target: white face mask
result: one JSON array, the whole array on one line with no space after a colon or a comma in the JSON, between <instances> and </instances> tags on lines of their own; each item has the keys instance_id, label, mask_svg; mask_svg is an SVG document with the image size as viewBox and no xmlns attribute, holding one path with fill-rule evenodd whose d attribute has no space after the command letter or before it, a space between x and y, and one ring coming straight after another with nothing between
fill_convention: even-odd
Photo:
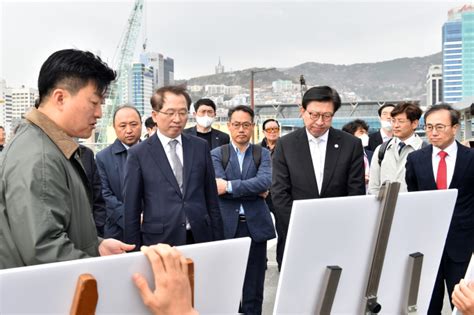
<instances>
[{"instance_id":1,"label":"white face mask","mask_svg":"<svg viewBox=\"0 0 474 315\"><path fill-rule=\"evenodd\" d=\"M210 127L214 121L215 118L214 117L210 117L206 115L204 116L196 116L196 121L201 127L206 128Z\"/></svg>"},{"instance_id":2,"label":"white face mask","mask_svg":"<svg viewBox=\"0 0 474 315\"><path fill-rule=\"evenodd\" d=\"M386 130L389 131L393 130L392 129L392 123L389 121L382 120L381 123L381 127Z\"/></svg>"},{"instance_id":3,"label":"white face mask","mask_svg":"<svg viewBox=\"0 0 474 315\"><path fill-rule=\"evenodd\" d=\"M367 134L363 134L363 135L357 137L360 139L361 139L363 147L364 147L368 146L369 140L369 136Z\"/></svg>"}]
</instances>

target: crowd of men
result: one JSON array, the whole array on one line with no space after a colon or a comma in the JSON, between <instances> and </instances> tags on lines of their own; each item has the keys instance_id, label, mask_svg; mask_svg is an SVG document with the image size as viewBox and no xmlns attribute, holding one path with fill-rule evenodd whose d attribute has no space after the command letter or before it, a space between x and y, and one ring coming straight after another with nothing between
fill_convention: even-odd
<instances>
[{"instance_id":1,"label":"crowd of men","mask_svg":"<svg viewBox=\"0 0 474 315\"><path fill-rule=\"evenodd\" d=\"M401 191L413 191L458 188L458 196L429 309L430 314L441 313L445 282L450 295L473 290L465 283L453 290L465 273L474 245L474 152L454 140L459 124L459 113L447 104L433 106L424 114L426 134L430 144L422 140L415 132L422 114L419 107L411 103L387 104L378 108L382 128L377 133L368 134L369 127L364 121L356 119L339 130L332 127L333 116L342 105L337 90L327 86L312 87L304 94L300 111L304 127L280 138L280 123L272 118L263 123L264 140L258 146L252 143L255 125L255 113L247 106L238 106L229 110L227 124L229 135L211 127L216 115L216 106L211 99L201 99L194 103L196 126L185 130L192 101L184 86L167 86L157 89L151 98L152 116L145 121L146 137L142 141L142 116L133 105L123 105L114 110L112 123L117 138L111 145L96 154L86 147L78 145L74 138L89 138L102 112L102 105L107 88L116 77L116 73L92 53L70 49L54 52L43 65L38 78L39 99L37 107L28 112L7 146L3 150L4 132L0 127L0 175L0 269L104 255L119 254L160 243L176 246L249 236L252 240L245 277L240 311L246 314L261 314L266 264L267 241L277 236L277 263L280 271L293 200L376 194L385 180L401 182ZM138 275L135 282L145 296L150 294ZM145 250L148 255L156 255L155 251ZM466 300L453 297L453 302Z\"/></svg>"}]
</instances>

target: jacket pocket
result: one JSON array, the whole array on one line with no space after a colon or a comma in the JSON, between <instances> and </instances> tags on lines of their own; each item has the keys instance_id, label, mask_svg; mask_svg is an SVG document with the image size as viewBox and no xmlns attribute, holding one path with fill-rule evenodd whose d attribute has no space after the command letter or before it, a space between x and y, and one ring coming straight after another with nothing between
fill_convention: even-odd
<instances>
[{"instance_id":1,"label":"jacket pocket","mask_svg":"<svg viewBox=\"0 0 474 315\"><path fill-rule=\"evenodd\" d=\"M162 234L164 231L164 225L161 223L157 223L143 222L142 227L141 225L141 230L143 233L152 234Z\"/></svg>"}]
</instances>

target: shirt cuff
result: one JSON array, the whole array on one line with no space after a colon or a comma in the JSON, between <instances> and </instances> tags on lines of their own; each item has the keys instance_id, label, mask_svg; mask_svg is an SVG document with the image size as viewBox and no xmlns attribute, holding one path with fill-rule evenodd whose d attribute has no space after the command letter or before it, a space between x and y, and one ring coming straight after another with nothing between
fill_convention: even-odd
<instances>
[{"instance_id":1,"label":"shirt cuff","mask_svg":"<svg viewBox=\"0 0 474 315\"><path fill-rule=\"evenodd\" d=\"M231 181L227 181L226 190L227 193L232 193L232 186Z\"/></svg>"}]
</instances>

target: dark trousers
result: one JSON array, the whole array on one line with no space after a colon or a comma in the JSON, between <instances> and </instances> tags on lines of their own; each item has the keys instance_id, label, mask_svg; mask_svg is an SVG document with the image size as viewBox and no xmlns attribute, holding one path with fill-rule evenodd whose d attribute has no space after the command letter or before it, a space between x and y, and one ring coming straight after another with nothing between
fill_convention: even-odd
<instances>
[{"instance_id":1,"label":"dark trousers","mask_svg":"<svg viewBox=\"0 0 474 315\"><path fill-rule=\"evenodd\" d=\"M273 202L271 198L271 194L269 192L269 194L265 200L269 209L273 214L275 219L275 226L277 234L276 260L278 265L278 271L282 270L281 269L282 262L285 242L286 241L286 237L284 235L285 228L282 225L280 217L276 215L275 208L274 210Z\"/></svg>"},{"instance_id":2,"label":"dark trousers","mask_svg":"<svg viewBox=\"0 0 474 315\"><path fill-rule=\"evenodd\" d=\"M241 306L239 312L246 314L262 314L262 307L264 291L264 287L266 263L266 256L267 242L254 242L252 239L251 243L244 282L243 292ZM235 238L250 236L246 222L239 222Z\"/></svg>"},{"instance_id":3,"label":"dark trousers","mask_svg":"<svg viewBox=\"0 0 474 315\"><path fill-rule=\"evenodd\" d=\"M193 235L192 230L186 230L186 244L188 245L195 244L195 241Z\"/></svg>"},{"instance_id":4,"label":"dark trousers","mask_svg":"<svg viewBox=\"0 0 474 315\"><path fill-rule=\"evenodd\" d=\"M444 249L441 261L431 298L428 310L428 315L435 315L441 314L445 292L445 288L444 283L446 280L446 286L448 290L449 298L452 310L453 306L451 299L452 293L455 285L459 283L460 279L464 278L469 262L470 261L462 262L455 262L449 258L445 250Z\"/></svg>"}]
</instances>

